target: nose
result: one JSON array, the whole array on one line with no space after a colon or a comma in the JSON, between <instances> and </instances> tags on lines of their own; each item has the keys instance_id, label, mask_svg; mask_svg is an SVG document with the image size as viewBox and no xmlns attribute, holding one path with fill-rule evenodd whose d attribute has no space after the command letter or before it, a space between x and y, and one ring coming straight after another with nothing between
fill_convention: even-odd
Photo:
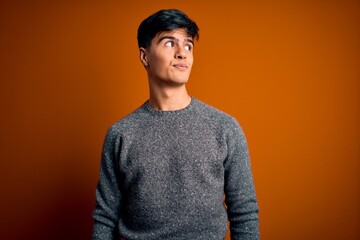
<instances>
[{"instance_id":1,"label":"nose","mask_svg":"<svg viewBox=\"0 0 360 240\"><path fill-rule=\"evenodd\" d=\"M180 46L179 45L176 49L175 56L176 59L186 59L186 53L184 47Z\"/></svg>"}]
</instances>

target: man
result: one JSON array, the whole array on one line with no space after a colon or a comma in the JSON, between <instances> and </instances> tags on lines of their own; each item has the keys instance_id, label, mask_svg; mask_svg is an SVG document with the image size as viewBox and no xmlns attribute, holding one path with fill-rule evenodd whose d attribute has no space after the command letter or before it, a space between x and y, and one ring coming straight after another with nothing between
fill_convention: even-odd
<instances>
[{"instance_id":1,"label":"man","mask_svg":"<svg viewBox=\"0 0 360 240\"><path fill-rule=\"evenodd\" d=\"M104 142L99 180L96 193L96 207L94 213L94 240L111 240L115 239L140 240L164 239L169 240L220 240L225 238L229 220L232 239L259 239L258 222L258 209L248 155L246 139L240 127L234 118L192 97L187 93L186 86L192 68L194 40L198 38L198 26L183 13L177 10L162 10L143 20L138 30L138 41L141 61L147 72L150 94L150 98L138 109L109 128Z\"/></svg>"}]
</instances>

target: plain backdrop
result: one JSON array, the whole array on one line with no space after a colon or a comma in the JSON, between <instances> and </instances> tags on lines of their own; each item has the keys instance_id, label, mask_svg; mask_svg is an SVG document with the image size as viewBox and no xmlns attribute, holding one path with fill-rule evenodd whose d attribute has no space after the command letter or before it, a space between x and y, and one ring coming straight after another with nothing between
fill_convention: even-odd
<instances>
[{"instance_id":1,"label":"plain backdrop","mask_svg":"<svg viewBox=\"0 0 360 240\"><path fill-rule=\"evenodd\" d=\"M195 60L188 88L191 95L236 117L242 126L248 139L253 172L260 208L260 225L262 240L360 239L360 24L360 2L355 0L253 1L246 0L232 1L162 1L129 0L119 1L76 1L0 1L0 96L1 102L0 169L1 173L0 238L5 240L24 239L90 239L92 230L92 213L95 202L95 188L99 173L99 165L102 143L108 127L134 110L149 98L146 74L139 60L136 38L137 28L142 20L159 9L168 8L180 8L198 23L200 30L200 41L195 43Z\"/></svg>"}]
</instances>

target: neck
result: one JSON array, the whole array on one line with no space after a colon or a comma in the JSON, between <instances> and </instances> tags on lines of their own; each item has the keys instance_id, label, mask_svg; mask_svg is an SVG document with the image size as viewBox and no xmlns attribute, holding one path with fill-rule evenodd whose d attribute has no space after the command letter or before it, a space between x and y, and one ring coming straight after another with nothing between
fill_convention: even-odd
<instances>
[{"instance_id":1,"label":"neck","mask_svg":"<svg viewBox=\"0 0 360 240\"><path fill-rule=\"evenodd\" d=\"M185 84L177 87L159 88L153 87L150 83L150 95L149 102L152 108L156 110L169 111L179 110L184 108L188 106L191 102L191 98L187 92L185 85Z\"/></svg>"}]
</instances>

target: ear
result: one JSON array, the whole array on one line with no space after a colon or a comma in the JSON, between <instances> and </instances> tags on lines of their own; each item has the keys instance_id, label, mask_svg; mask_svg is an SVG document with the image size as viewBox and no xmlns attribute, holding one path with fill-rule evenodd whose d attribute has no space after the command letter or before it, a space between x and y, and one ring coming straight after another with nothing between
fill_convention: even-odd
<instances>
[{"instance_id":1,"label":"ear","mask_svg":"<svg viewBox=\"0 0 360 240\"><path fill-rule=\"evenodd\" d=\"M144 66L146 68L148 65L147 50L145 48L141 47L140 49L139 47L139 56L140 60Z\"/></svg>"}]
</instances>

